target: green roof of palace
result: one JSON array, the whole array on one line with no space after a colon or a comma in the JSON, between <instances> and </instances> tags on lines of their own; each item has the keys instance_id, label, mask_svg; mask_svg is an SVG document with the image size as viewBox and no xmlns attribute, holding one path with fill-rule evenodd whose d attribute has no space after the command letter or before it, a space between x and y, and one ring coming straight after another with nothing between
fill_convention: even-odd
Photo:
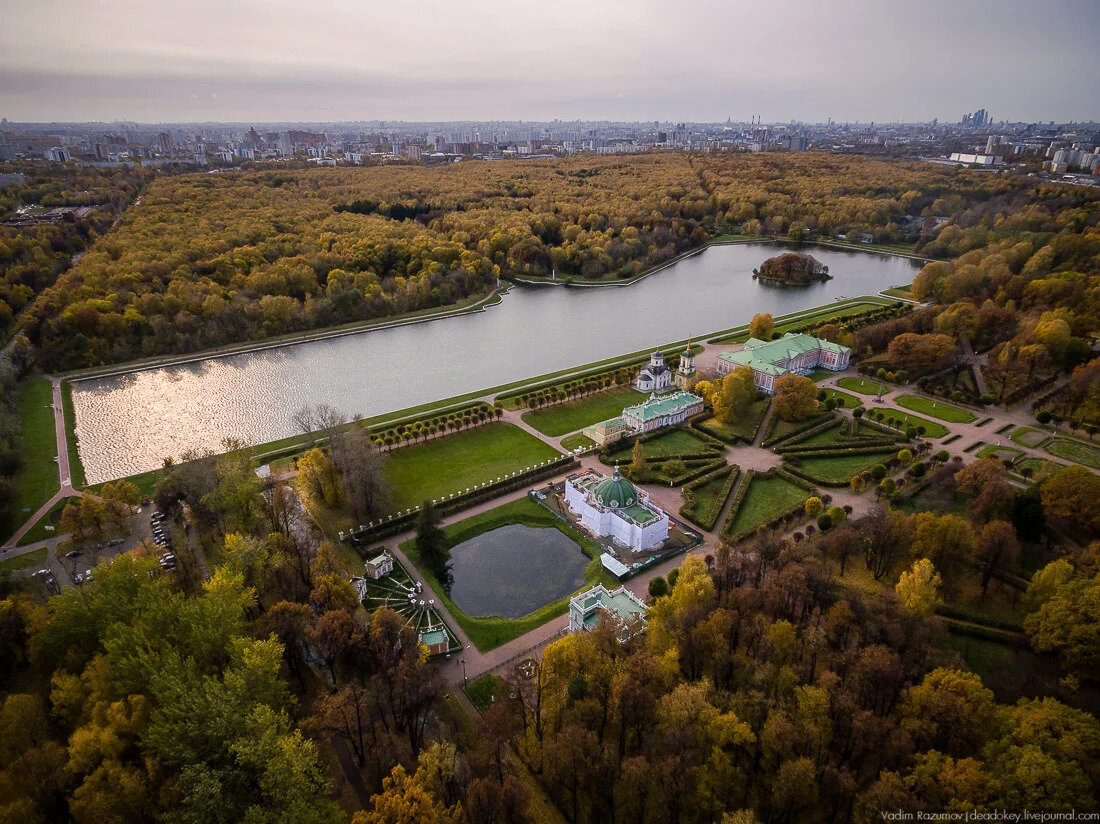
<instances>
[{"instance_id":1,"label":"green roof of palace","mask_svg":"<svg viewBox=\"0 0 1100 824\"><path fill-rule=\"evenodd\" d=\"M606 478L595 485L592 493L596 501L601 505L614 509L629 508L635 506L638 500L636 490L630 482L622 478L617 467L612 477Z\"/></svg>"},{"instance_id":2,"label":"green roof of palace","mask_svg":"<svg viewBox=\"0 0 1100 824\"><path fill-rule=\"evenodd\" d=\"M654 396L641 404L629 407L623 410L623 416L629 415L644 422L656 418L675 413L700 401L699 397L690 393L682 392L677 392L666 396L658 398Z\"/></svg>"},{"instance_id":3,"label":"green roof of palace","mask_svg":"<svg viewBox=\"0 0 1100 824\"><path fill-rule=\"evenodd\" d=\"M633 620L645 614L645 606L639 607L637 601L624 591L612 593L601 588L582 595L581 608L585 612L584 623L590 628L598 622L599 613L595 609L602 608L624 620Z\"/></svg>"},{"instance_id":4,"label":"green roof of palace","mask_svg":"<svg viewBox=\"0 0 1100 824\"><path fill-rule=\"evenodd\" d=\"M838 353L850 353L849 348L826 340L803 334L787 333L781 338L767 342L752 337L746 341L744 349L734 352L726 352L719 355L721 359L740 365L747 365L757 371L772 375L783 375L787 370L778 364L804 353L820 350Z\"/></svg>"}]
</instances>

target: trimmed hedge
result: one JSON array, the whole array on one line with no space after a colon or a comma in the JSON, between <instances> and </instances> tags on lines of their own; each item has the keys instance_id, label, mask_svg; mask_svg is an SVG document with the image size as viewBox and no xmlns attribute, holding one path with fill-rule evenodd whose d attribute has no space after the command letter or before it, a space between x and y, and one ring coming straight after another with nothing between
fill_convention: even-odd
<instances>
[{"instance_id":1,"label":"trimmed hedge","mask_svg":"<svg viewBox=\"0 0 1100 824\"><path fill-rule=\"evenodd\" d=\"M714 527L735 484L740 474L740 468L736 465L730 465L727 477L716 498L719 502L713 511L712 517L705 520L697 519L694 515L695 506L689 508L685 505L680 506L679 515L706 530L710 530ZM685 485L685 489L696 489L719 477L724 470L717 470L701 477Z\"/></svg>"},{"instance_id":2,"label":"trimmed hedge","mask_svg":"<svg viewBox=\"0 0 1100 824\"><path fill-rule=\"evenodd\" d=\"M800 440L827 430L835 426L839 426L843 420L832 412L828 412L810 419L803 424L780 436L770 433L762 442L762 447L767 448L798 438ZM778 424L778 418L773 416L772 433Z\"/></svg>"},{"instance_id":3,"label":"trimmed hedge","mask_svg":"<svg viewBox=\"0 0 1100 824\"><path fill-rule=\"evenodd\" d=\"M740 482L737 486L736 491L730 504L726 519L721 530L723 536L729 536L728 528L733 522L740 508L749 487L755 475L755 470L749 469L742 474Z\"/></svg>"},{"instance_id":4,"label":"trimmed hedge","mask_svg":"<svg viewBox=\"0 0 1100 824\"><path fill-rule=\"evenodd\" d=\"M453 514L483 501L491 499L528 485L537 480L557 474L563 470L579 467L579 463L573 456L563 456L549 464L501 481L440 502L436 506L436 511L441 516ZM411 528L419 516L419 508L412 512L378 523L368 529L355 533L355 537L362 538L369 542L401 533ZM353 536L349 532L346 541Z\"/></svg>"},{"instance_id":5,"label":"trimmed hedge","mask_svg":"<svg viewBox=\"0 0 1100 824\"><path fill-rule=\"evenodd\" d=\"M999 629L990 626L974 624L948 617L941 617L947 626L950 632L961 635L1024 647L1030 646L1026 635Z\"/></svg>"},{"instance_id":6,"label":"trimmed hedge","mask_svg":"<svg viewBox=\"0 0 1100 824\"><path fill-rule=\"evenodd\" d=\"M775 447L774 451L779 454L786 455L811 456L819 457L833 455L872 454L877 451L892 452L896 450L896 446L892 442L881 439L855 439L847 443L822 444L807 446L801 446L797 444Z\"/></svg>"},{"instance_id":7,"label":"trimmed hedge","mask_svg":"<svg viewBox=\"0 0 1100 824\"><path fill-rule=\"evenodd\" d=\"M646 442L669 434L679 429L701 440L717 455L724 453L726 445L718 439L708 434L696 431L693 427L693 423L701 416L696 416L683 425L665 427L640 435L633 435L619 439L600 448L598 458L604 465L614 465L610 456L627 448L632 448L635 442ZM686 460L706 457L705 453L689 453L687 454L672 454L651 457L647 455L647 462L662 462L675 459Z\"/></svg>"},{"instance_id":8,"label":"trimmed hedge","mask_svg":"<svg viewBox=\"0 0 1100 824\"><path fill-rule=\"evenodd\" d=\"M722 457L715 458L693 459L692 463L685 462L687 470L684 474L670 479L658 470L653 471L642 478L636 478L628 471L624 473L628 480L638 483L649 483L665 485L671 483L676 486L683 485L712 473L726 465L726 459ZM650 459L650 463L663 463L668 462L662 458L662 462L657 462Z\"/></svg>"}]
</instances>

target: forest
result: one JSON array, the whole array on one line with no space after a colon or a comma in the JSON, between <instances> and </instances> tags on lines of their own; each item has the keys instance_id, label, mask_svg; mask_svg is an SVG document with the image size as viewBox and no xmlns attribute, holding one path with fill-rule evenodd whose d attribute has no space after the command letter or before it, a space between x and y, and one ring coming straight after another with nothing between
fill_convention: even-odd
<instances>
[{"instance_id":1,"label":"forest","mask_svg":"<svg viewBox=\"0 0 1100 824\"><path fill-rule=\"evenodd\" d=\"M445 306L489 292L499 276L600 280L632 277L724 232L802 238L855 230L887 243L900 238L900 221L906 214L970 217L974 222L949 222L927 253L949 257L986 244L991 225L983 218L1011 199L1035 204L1037 221L1068 195L1014 179L850 156L808 154L720 156L667 153L650 156L540 160L518 163L464 162L436 168L401 167L250 170L157 177L110 235L99 240L30 310L23 326L46 368L74 368L175 353Z\"/></svg>"}]
</instances>

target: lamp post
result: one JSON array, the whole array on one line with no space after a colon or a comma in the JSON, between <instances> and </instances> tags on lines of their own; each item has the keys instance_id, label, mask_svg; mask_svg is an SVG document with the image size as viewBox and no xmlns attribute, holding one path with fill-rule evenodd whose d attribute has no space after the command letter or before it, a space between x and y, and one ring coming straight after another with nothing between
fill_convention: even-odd
<instances>
[{"instance_id":1,"label":"lamp post","mask_svg":"<svg viewBox=\"0 0 1100 824\"><path fill-rule=\"evenodd\" d=\"M459 660L461 664L463 669L463 676L464 688L468 687L467 686L466 663L464 658Z\"/></svg>"}]
</instances>

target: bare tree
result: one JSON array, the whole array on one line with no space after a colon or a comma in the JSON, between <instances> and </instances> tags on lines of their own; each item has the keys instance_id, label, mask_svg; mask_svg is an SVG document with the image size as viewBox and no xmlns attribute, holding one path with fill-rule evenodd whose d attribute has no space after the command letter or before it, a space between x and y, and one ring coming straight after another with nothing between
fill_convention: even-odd
<instances>
[{"instance_id":1,"label":"bare tree","mask_svg":"<svg viewBox=\"0 0 1100 824\"><path fill-rule=\"evenodd\" d=\"M392 488L384 472L385 459L375 446L368 431L357 419L352 425L335 432L330 442L331 455L336 466L340 472L352 512L360 520L383 514L391 509L393 504Z\"/></svg>"}]
</instances>

